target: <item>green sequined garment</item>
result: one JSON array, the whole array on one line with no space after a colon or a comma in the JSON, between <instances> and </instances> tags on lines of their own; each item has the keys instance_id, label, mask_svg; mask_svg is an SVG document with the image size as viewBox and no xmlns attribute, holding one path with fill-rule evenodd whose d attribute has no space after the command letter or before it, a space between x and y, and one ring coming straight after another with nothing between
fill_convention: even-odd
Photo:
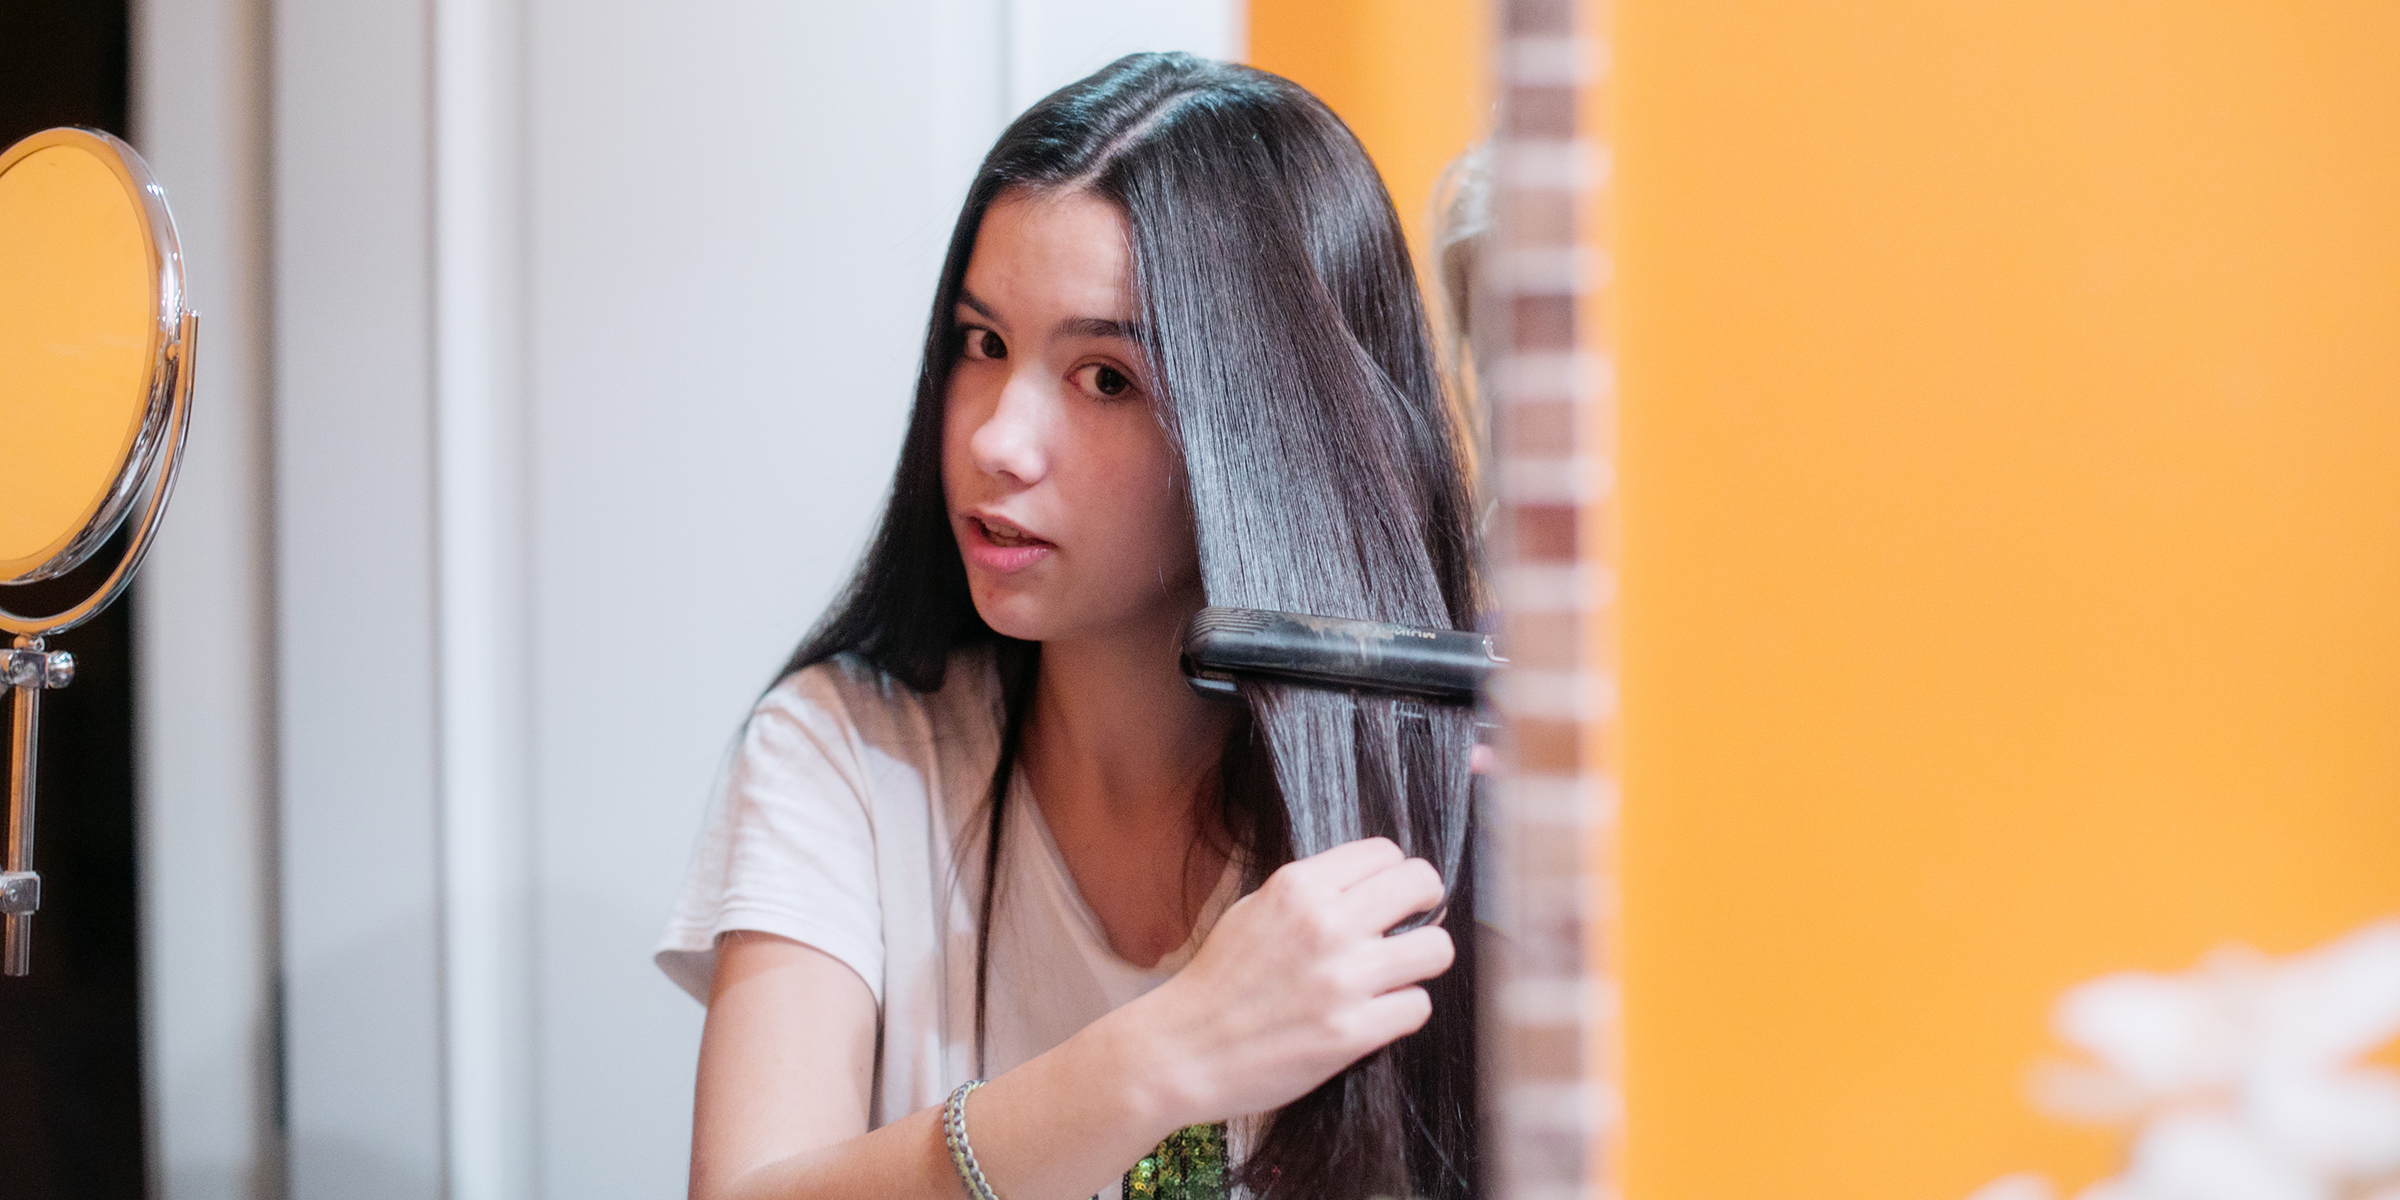
<instances>
[{"instance_id":1,"label":"green sequined garment","mask_svg":"<svg viewBox=\"0 0 2400 1200\"><path fill-rule=\"evenodd\" d=\"M1191 1125L1173 1132L1123 1176L1122 1185L1123 1200L1228 1200L1228 1181L1226 1128L1225 1124Z\"/></svg>"}]
</instances>

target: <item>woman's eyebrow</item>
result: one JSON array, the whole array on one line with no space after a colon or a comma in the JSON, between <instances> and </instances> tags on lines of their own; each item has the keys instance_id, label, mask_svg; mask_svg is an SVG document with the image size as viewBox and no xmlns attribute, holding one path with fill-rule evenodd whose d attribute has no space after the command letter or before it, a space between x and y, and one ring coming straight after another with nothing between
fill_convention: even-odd
<instances>
[{"instance_id":1,"label":"woman's eyebrow","mask_svg":"<svg viewBox=\"0 0 2400 1200\"><path fill-rule=\"evenodd\" d=\"M996 326L1004 324L993 310L973 294L962 287L958 297L958 303L966 307L987 320L992 321Z\"/></svg>"},{"instance_id":2,"label":"woman's eyebrow","mask_svg":"<svg viewBox=\"0 0 2400 1200\"><path fill-rule=\"evenodd\" d=\"M1068 338L1113 338L1138 343L1138 327L1135 323L1095 317L1077 317L1061 321L1053 334L1053 339Z\"/></svg>"}]
</instances>

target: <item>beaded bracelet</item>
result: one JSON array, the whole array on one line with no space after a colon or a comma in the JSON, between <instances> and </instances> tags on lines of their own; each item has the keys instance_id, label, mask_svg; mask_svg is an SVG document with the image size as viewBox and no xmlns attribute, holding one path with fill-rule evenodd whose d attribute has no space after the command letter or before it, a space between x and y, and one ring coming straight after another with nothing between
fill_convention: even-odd
<instances>
[{"instance_id":1,"label":"beaded bracelet","mask_svg":"<svg viewBox=\"0 0 2400 1200\"><path fill-rule=\"evenodd\" d=\"M999 1200L986 1180L969 1144L964 1122L965 1101L969 1093L984 1085L988 1081L976 1079L962 1084L950 1094L943 1111L943 1128L948 1152L968 1200Z\"/></svg>"}]
</instances>

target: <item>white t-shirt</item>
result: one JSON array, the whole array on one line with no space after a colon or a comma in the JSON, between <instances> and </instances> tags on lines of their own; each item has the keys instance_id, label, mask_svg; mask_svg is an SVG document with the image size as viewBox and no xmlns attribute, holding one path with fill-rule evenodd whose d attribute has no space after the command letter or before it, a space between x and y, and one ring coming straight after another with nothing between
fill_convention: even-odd
<instances>
[{"instance_id":1,"label":"white t-shirt","mask_svg":"<svg viewBox=\"0 0 2400 1200\"><path fill-rule=\"evenodd\" d=\"M811 667L779 683L757 706L702 835L656 960L673 980L705 1003L719 934L735 930L767 932L814 947L850 966L871 989L879 1007L882 1038L869 1120L875 1128L944 1101L953 1088L977 1074L974 1049L975 946L988 811L984 805L998 751L999 690L991 653L981 648L955 653L940 690L923 695L847 657ZM1238 869L1231 867L1205 906L1191 941L1146 970L1112 953L1019 774L1011 792L992 935L985 1075L997 1075L1061 1043L1095 1019L1165 981L1192 957L1206 931L1238 892Z\"/></svg>"}]
</instances>

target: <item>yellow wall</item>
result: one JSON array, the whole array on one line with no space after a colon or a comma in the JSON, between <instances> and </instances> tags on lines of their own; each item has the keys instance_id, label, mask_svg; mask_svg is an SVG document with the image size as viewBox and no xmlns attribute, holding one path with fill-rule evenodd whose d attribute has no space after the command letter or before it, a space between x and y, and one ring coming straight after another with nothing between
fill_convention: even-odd
<instances>
[{"instance_id":1,"label":"yellow wall","mask_svg":"<svg viewBox=\"0 0 2400 1200\"><path fill-rule=\"evenodd\" d=\"M2114 1164L2111 1137L2046 1121L2025 1102L2026 1069L2054 1049L2045 1018L2060 988L2118 968L2179 969L2228 940L2288 953L2400 909L2400 7L2385 0L1956 0L1617 0L1625 773L1623 905L1632 1200L1954 1200L1999 1174L2033 1167L2078 1184Z\"/></svg>"},{"instance_id":2,"label":"yellow wall","mask_svg":"<svg viewBox=\"0 0 2400 1200\"><path fill-rule=\"evenodd\" d=\"M1351 126L1383 174L1424 280L1433 280L1426 255L1429 207L1436 183L1447 163L1488 132L1493 91L1490 64L1492 31L1490 0L1253 0L1248 7L1249 64L1285 76L1311 90Z\"/></svg>"}]
</instances>

